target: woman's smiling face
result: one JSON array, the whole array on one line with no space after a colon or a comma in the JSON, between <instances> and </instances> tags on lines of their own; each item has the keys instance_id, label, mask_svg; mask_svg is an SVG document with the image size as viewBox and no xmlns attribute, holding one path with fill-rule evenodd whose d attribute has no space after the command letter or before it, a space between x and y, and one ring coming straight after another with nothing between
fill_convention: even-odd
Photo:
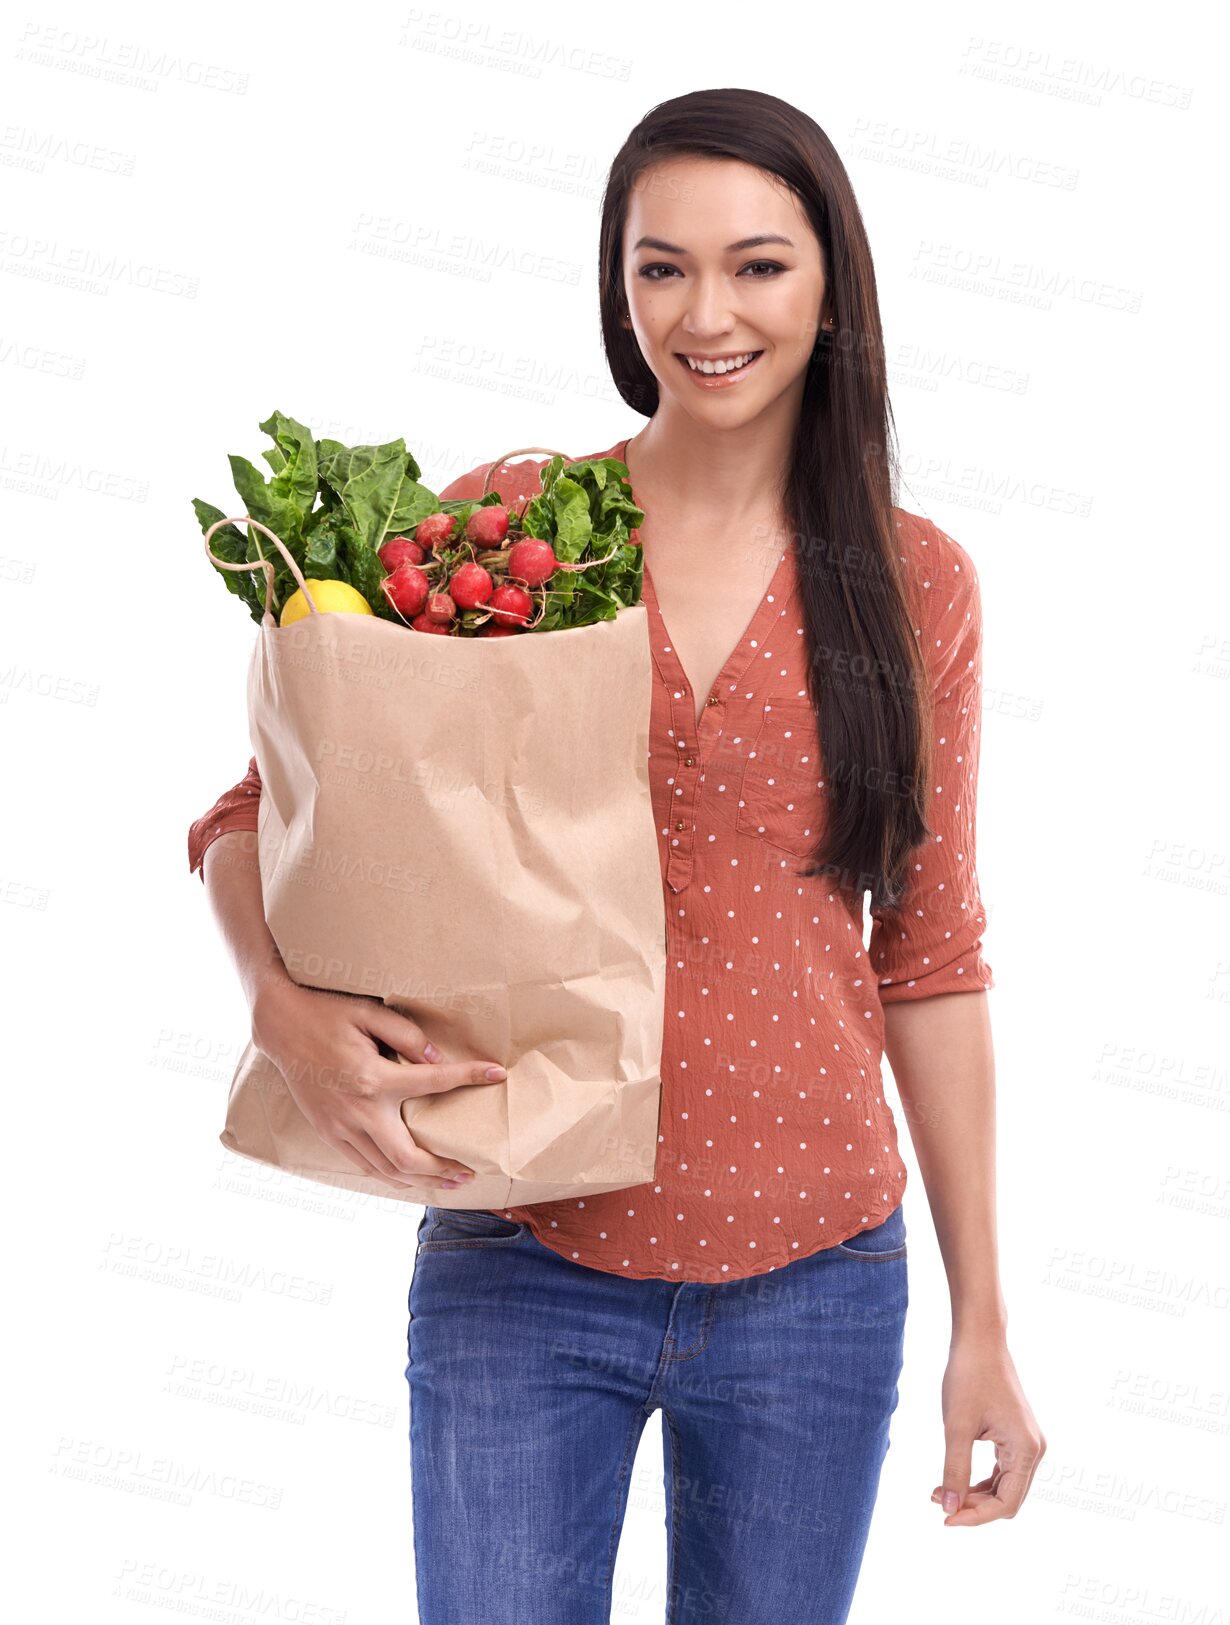
<instances>
[{"instance_id":1,"label":"woman's smiling face","mask_svg":"<svg viewBox=\"0 0 1230 1625\"><path fill-rule=\"evenodd\" d=\"M725 429L746 423L791 392L801 397L804 377L822 322L829 323L822 247L797 199L781 180L739 160L683 157L663 160L644 170L630 192L624 235L623 273L632 329L662 392L692 417ZM711 357L726 358L718 367L700 371L697 364Z\"/></svg>"}]
</instances>

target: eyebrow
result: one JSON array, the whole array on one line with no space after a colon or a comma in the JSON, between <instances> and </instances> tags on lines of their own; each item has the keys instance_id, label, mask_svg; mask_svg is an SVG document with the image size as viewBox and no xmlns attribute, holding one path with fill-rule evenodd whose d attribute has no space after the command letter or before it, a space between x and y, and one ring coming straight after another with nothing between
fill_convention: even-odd
<instances>
[{"instance_id":1,"label":"eyebrow","mask_svg":"<svg viewBox=\"0 0 1230 1625\"><path fill-rule=\"evenodd\" d=\"M780 244L792 248L796 246L789 238L779 234L759 234L742 239L727 246L724 252L731 253L738 252L768 244ZM634 246L633 252L643 248L687 257L688 250L652 236L642 236Z\"/></svg>"}]
</instances>

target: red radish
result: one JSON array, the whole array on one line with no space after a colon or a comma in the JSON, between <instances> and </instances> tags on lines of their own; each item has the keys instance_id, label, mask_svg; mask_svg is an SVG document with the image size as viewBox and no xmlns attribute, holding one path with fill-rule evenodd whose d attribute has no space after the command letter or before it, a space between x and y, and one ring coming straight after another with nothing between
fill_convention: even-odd
<instances>
[{"instance_id":1,"label":"red radish","mask_svg":"<svg viewBox=\"0 0 1230 1625\"><path fill-rule=\"evenodd\" d=\"M492 595L494 583L491 574L480 565L471 562L462 564L451 576L448 590L456 605L463 609L476 608L486 603Z\"/></svg>"},{"instance_id":2,"label":"red radish","mask_svg":"<svg viewBox=\"0 0 1230 1625\"><path fill-rule=\"evenodd\" d=\"M408 562L398 566L381 584L382 589L392 606L405 617L415 616L422 610L428 595L430 583L425 571Z\"/></svg>"},{"instance_id":3,"label":"red radish","mask_svg":"<svg viewBox=\"0 0 1230 1625\"><path fill-rule=\"evenodd\" d=\"M492 594L488 605L494 621L504 626L513 627L524 625L531 617L533 610L533 601L526 589L511 583L505 583L496 588Z\"/></svg>"},{"instance_id":4,"label":"red radish","mask_svg":"<svg viewBox=\"0 0 1230 1625\"><path fill-rule=\"evenodd\" d=\"M472 514L466 527L466 537L480 547L491 548L500 547L507 536L509 528L509 515L506 506L488 505L476 509Z\"/></svg>"},{"instance_id":5,"label":"red radish","mask_svg":"<svg viewBox=\"0 0 1230 1625\"><path fill-rule=\"evenodd\" d=\"M508 574L529 587L539 586L547 582L560 566L549 543L540 539L526 538L515 543L508 553Z\"/></svg>"},{"instance_id":6,"label":"red radish","mask_svg":"<svg viewBox=\"0 0 1230 1625\"><path fill-rule=\"evenodd\" d=\"M422 564L426 556L425 549L416 542L402 535L388 539L378 550L377 555L386 570L391 573L403 563Z\"/></svg>"},{"instance_id":7,"label":"red radish","mask_svg":"<svg viewBox=\"0 0 1230 1625\"><path fill-rule=\"evenodd\" d=\"M434 620L425 614L418 614L410 622L411 628L417 631L440 635L450 635L449 627L446 623Z\"/></svg>"},{"instance_id":8,"label":"red radish","mask_svg":"<svg viewBox=\"0 0 1230 1625\"><path fill-rule=\"evenodd\" d=\"M437 591L429 595L423 607L423 616L447 626L455 619L456 607L453 599L445 592Z\"/></svg>"},{"instance_id":9,"label":"red radish","mask_svg":"<svg viewBox=\"0 0 1230 1625\"><path fill-rule=\"evenodd\" d=\"M515 626L502 626L491 623L478 635L489 638L520 635L521 629Z\"/></svg>"},{"instance_id":10,"label":"red radish","mask_svg":"<svg viewBox=\"0 0 1230 1625\"><path fill-rule=\"evenodd\" d=\"M442 512L437 512L425 516L415 528L415 540L428 548L435 546L452 535L456 521L456 515Z\"/></svg>"}]
</instances>

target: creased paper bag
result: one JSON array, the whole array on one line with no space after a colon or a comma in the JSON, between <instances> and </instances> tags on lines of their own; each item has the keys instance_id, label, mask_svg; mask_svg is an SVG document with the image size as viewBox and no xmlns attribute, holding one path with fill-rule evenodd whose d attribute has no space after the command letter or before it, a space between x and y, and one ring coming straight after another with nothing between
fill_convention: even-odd
<instances>
[{"instance_id":1,"label":"creased paper bag","mask_svg":"<svg viewBox=\"0 0 1230 1625\"><path fill-rule=\"evenodd\" d=\"M652 670L644 603L594 625L498 639L433 637L373 616L315 612L280 628L268 610L258 630L248 678L248 722L261 779L259 853L266 920L290 974L300 984L375 998L415 1020L448 1060L494 1060L508 1068L508 1080L406 1099L401 1114L418 1145L473 1167L476 1177L454 1193L366 1176L314 1134L273 1063L249 1042L234 1074L221 1142L232 1151L324 1183L439 1206L503 1207L620 1189L653 1180L657 1150L665 967L665 919L661 869L647 774Z\"/></svg>"}]
</instances>

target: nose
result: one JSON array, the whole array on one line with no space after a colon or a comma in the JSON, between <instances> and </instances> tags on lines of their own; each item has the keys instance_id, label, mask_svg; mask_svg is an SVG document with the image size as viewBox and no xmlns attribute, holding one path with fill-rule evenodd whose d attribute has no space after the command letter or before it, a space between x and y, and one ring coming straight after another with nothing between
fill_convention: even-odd
<instances>
[{"instance_id":1,"label":"nose","mask_svg":"<svg viewBox=\"0 0 1230 1625\"><path fill-rule=\"evenodd\" d=\"M694 290L683 321L684 330L698 343L712 343L731 331L735 321L723 276L708 278L702 276L693 283Z\"/></svg>"}]
</instances>

